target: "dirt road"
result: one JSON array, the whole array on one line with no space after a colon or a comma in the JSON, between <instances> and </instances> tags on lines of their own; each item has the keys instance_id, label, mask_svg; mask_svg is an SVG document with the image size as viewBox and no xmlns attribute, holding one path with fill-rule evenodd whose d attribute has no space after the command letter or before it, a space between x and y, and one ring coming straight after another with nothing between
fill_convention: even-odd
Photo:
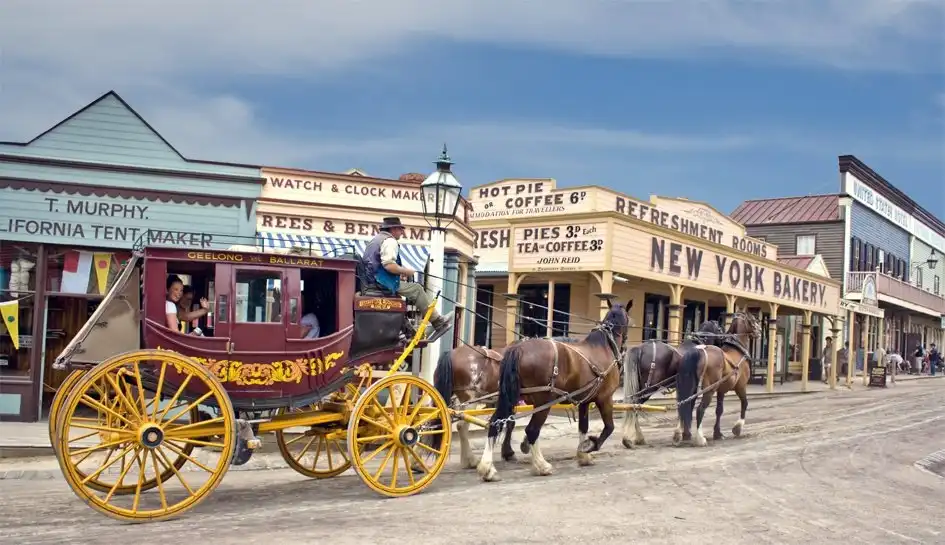
<instances>
[{"instance_id":1,"label":"dirt road","mask_svg":"<svg viewBox=\"0 0 945 545\"><path fill-rule=\"evenodd\" d=\"M211 497L176 521L134 526L115 523L82 504L60 479L0 479L0 535L4 543L132 543L136 545L193 542L204 544L262 542L271 543L396 544L633 543L818 544L841 540L857 543L945 543L945 480L934 472L945 469L945 381L921 381L883 390L818 394L755 402L750 408L743 438L730 438L738 404L730 400L722 428L730 437L703 448L670 446L675 419L669 415L649 417L643 429L651 445L628 451L621 446L619 433L607 443L592 467L577 467L574 457L577 432L546 438L543 451L556 470L554 476L533 477L526 462L496 464L504 480L498 483L480 483L475 471L458 469L456 461L424 493L404 499L381 499L349 473L326 481L310 481L288 470L232 471Z\"/></svg>"}]
</instances>

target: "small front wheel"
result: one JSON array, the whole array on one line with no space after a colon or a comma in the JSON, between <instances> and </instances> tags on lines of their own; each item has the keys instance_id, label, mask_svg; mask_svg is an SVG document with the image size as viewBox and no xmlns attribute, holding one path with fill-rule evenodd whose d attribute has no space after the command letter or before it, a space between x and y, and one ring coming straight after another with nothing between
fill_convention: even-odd
<instances>
[{"instance_id":1,"label":"small front wheel","mask_svg":"<svg viewBox=\"0 0 945 545\"><path fill-rule=\"evenodd\" d=\"M449 407L432 385L422 379L409 375L394 375L383 378L369 387L359 399L350 418L348 430L348 450L357 473L370 488L383 495L391 497L409 496L421 491L432 482L444 467L450 453L451 426Z\"/></svg>"}]
</instances>

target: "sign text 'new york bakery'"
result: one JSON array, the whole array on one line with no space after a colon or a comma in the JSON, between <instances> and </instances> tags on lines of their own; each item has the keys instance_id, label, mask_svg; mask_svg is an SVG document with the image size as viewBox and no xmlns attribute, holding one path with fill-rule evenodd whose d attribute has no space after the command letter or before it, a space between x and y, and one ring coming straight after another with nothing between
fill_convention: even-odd
<instances>
[{"instance_id":1,"label":"sign text 'new york bakery'","mask_svg":"<svg viewBox=\"0 0 945 545\"><path fill-rule=\"evenodd\" d=\"M651 236L650 270L661 273L687 279L696 282L712 283L747 292L810 305L826 306L825 297L827 286L798 276L750 263L712 252L712 257L704 261L706 251L679 243Z\"/></svg>"}]
</instances>

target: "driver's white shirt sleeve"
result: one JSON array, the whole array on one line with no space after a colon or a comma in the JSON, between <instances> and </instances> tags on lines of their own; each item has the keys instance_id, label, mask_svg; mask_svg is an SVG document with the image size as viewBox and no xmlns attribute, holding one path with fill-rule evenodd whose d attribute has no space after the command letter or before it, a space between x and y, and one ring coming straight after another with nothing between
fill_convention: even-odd
<instances>
[{"instance_id":1,"label":"driver's white shirt sleeve","mask_svg":"<svg viewBox=\"0 0 945 545\"><path fill-rule=\"evenodd\" d=\"M385 239L380 248L380 256L382 265L396 264L399 249L397 241L392 237Z\"/></svg>"},{"instance_id":2,"label":"driver's white shirt sleeve","mask_svg":"<svg viewBox=\"0 0 945 545\"><path fill-rule=\"evenodd\" d=\"M174 314L176 315L178 310L176 304L170 301L166 301L165 309L165 313L168 314Z\"/></svg>"}]
</instances>

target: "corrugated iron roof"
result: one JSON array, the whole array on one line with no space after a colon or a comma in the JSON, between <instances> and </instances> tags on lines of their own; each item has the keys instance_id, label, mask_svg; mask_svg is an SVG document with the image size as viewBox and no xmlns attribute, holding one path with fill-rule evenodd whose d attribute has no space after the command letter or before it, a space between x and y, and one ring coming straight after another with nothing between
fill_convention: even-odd
<instances>
[{"instance_id":1,"label":"corrugated iron roof","mask_svg":"<svg viewBox=\"0 0 945 545\"><path fill-rule=\"evenodd\" d=\"M732 219L745 226L769 224L792 224L837 221L841 220L839 201L839 194L797 197L790 197L744 201L729 215Z\"/></svg>"},{"instance_id":2,"label":"corrugated iron roof","mask_svg":"<svg viewBox=\"0 0 945 545\"><path fill-rule=\"evenodd\" d=\"M807 270L814 259L814 256L779 256L777 260L780 263L787 266L804 270Z\"/></svg>"}]
</instances>

